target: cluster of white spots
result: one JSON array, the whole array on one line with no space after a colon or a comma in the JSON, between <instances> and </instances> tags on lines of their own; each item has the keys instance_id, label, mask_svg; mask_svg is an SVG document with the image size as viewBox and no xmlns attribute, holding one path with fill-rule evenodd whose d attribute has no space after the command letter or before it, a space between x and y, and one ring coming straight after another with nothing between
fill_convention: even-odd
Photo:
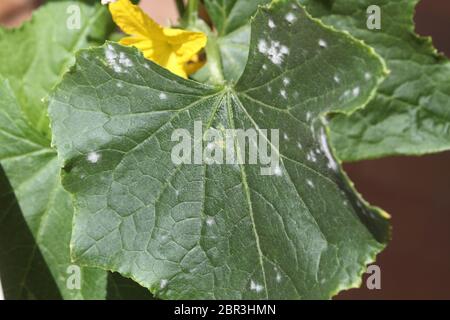
<instances>
[{"instance_id":1,"label":"cluster of white spots","mask_svg":"<svg viewBox=\"0 0 450 320\"><path fill-rule=\"evenodd\" d=\"M263 286L257 283L252 280L251 279L250 288L250 289L257 292L257 293L261 292L264 288Z\"/></svg>"},{"instance_id":2,"label":"cluster of white spots","mask_svg":"<svg viewBox=\"0 0 450 320\"><path fill-rule=\"evenodd\" d=\"M269 19L268 22L268 26L272 29L273 29L277 26L276 25L272 19Z\"/></svg>"},{"instance_id":3,"label":"cluster of white spots","mask_svg":"<svg viewBox=\"0 0 450 320\"><path fill-rule=\"evenodd\" d=\"M287 13L285 17L286 21L288 21L290 23L294 23L297 19L297 18L294 13L290 12L288 14Z\"/></svg>"},{"instance_id":4,"label":"cluster of white spots","mask_svg":"<svg viewBox=\"0 0 450 320\"><path fill-rule=\"evenodd\" d=\"M167 95L164 93L162 91L159 95L159 99L162 100L166 100L167 99Z\"/></svg>"},{"instance_id":5,"label":"cluster of white spots","mask_svg":"<svg viewBox=\"0 0 450 320\"><path fill-rule=\"evenodd\" d=\"M334 78L333 78L336 83L340 83L340 79L338 75L335 75Z\"/></svg>"},{"instance_id":6,"label":"cluster of white spots","mask_svg":"<svg viewBox=\"0 0 450 320\"><path fill-rule=\"evenodd\" d=\"M209 226L213 226L211 225L215 224L215 222L214 218L210 217L209 216L206 220L206 224Z\"/></svg>"},{"instance_id":7,"label":"cluster of white spots","mask_svg":"<svg viewBox=\"0 0 450 320\"><path fill-rule=\"evenodd\" d=\"M306 181L308 185L312 188L314 188L314 183L309 179L306 180Z\"/></svg>"},{"instance_id":8,"label":"cluster of white spots","mask_svg":"<svg viewBox=\"0 0 450 320\"><path fill-rule=\"evenodd\" d=\"M290 79L286 77L284 79L283 77L283 82L284 86L288 86L290 83Z\"/></svg>"},{"instance_id":9,"label":"cluster of white spots","mask_svg":"<svg viewBox=\"0 0 450 320\"><path fill-rule=\"evenodd\" d=\"M107 45L105 48L105 57L107 62L110 67L112 67L115 72L120 73L124 72L124 67L132 67L133 65L132 61L129 58L128 59L122 51L119 56L111 45Z\"/></svg>"},{"instance_id":10,"label":"cluster of white spots","mask_svg":"<svg viewBox=\"0 0 450 320\"><path fill-rule=\"evenodd\" d=\"M273 173L277 176L282 176L282 168L281 170L280 166L276 166L273 171Z\"/></svg>"},{"instance_id":11,"label":"cluster of white spots","mask_svg":"<svg viewBox=\"0 0 450 320\"><path fill-rule=\"evenodd\" d=\"M359 96L360 92L360 87L355 87L352 91L353 96L355 97Z\"/></svg>"},{"instance_id":12,"label":"cluster of white spots","mask_svg":"<svg viewBox=\"0 0 450 320\"><path fill-rule=\"evenodd\" d=\"M307 160L313 162L317 162L317 158L315 153L313 151L309 151L311 152L308 152L307 156Z\"/></svg>"},{"instance_id":13,"label":"cluster of white spots","mask_svg":"<svg viewBox=\"0 0 450 320\"><path fill-rule=\"evenodd\" d=\"M321 48L326 48L328 46L326 41L322 39L319 39L318 43Z\"/></svg>"},{"instance_id":14,"label":"cluster of white spots","mask_svg":"<svg viewBox=\"0 0 450 320\"><path fill-rule=\"evenodd\" d=\"M133 65L132 61L128 58L126 56L123 52L120 52L119 57L119 63L125 67L132 67Z\"/></svg>"},{"instance_id":15,"label":"cluster of white spots","mask_svg":"<svg viewBox=\"0 0 450 320\"><path fill-rule=\"evenodd\" d=\"M287 99L287 91L285 89L281 89L280 91L280 95L285 99Z\"/></svg>"},{"instance_id":16,"label":"cluster of white spots","mask_svg":"<svg viewBox=\"0 0 450 320\"><path fill-rule=\"evenodd\" d=\"M369 73L367 71L364 75L365 80L367 80L367 81L371 79L372 77L373 76Z\"/></svg>"},{"instance_id":17,"label":"cluster of white spots","mask_svg":"<svg viewBox=\"0 0 450 320\"><path fill-rule=\"evenodd\" d=\"M285 140L289 141L289 137L285 132L283 136Z\"/></svg>"},{"instance_id":18,"label":"cluster of white spots","mask_svg":"<svg viewBox=\"0 0 450 320\"><path fill-rule=\"evenodd\" d=\"M262 39L260 39L258 44L258 48L259 52L266 55L274 64L279 65L284 61L285 56L289 54L289 48L288 48L277 41L270 41L270 46L269 44L266 40Z\"/></svg>"},{"instance_id":19,"label":"cluster of white spots","mask_svg":"<svg viewBox=\"0 0 450 320\"><path fill-rule=\"evenodd\" d=\"M99 153L95 152L90 152L87 156L87 161L94 164L98 162L101 158L101 155Z\"/></svg>"},{"instance_id":20,"label":"cluster of white spots","mask_svg":"<svg viewBox=\"0 0 450 320\"><path fill-rule=\"evenodd\" d=\"M325 131L322 127L320 134L320 140L321 148L325 154L328 160L328 168L329 168L336 171L338 167L338 166L330 151L325 132Z\"/></svg>"},{"instance_id":21,"label":"cluster of white spots","mask_svg":"<svg viewBox=\"0 0 450 320\"><path fill-rule=\"evenodd\" d=\"M164 279L163 278L160 282L160 289L162 289L166 288L168 284L168 280Z\"/></svg>"}]
</instances>

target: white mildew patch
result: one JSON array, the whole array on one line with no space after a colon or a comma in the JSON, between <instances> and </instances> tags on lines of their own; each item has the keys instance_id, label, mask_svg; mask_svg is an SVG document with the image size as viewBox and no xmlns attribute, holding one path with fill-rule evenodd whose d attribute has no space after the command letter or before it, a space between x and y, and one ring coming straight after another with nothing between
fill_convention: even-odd
<instances>
[{"instance_id":1,"label":"white mildew patch","mask_svg":"<svg viewBox=\"0 0 450 320\"><path fill-rule=\"evenodd\" d=\"M252 280L251 279L250 288L250 289L257 292L257 293L261 292L264 288L263 286L257 283Z\"/></svg>"},{"instance_id":2,"label":"white mildew patch","mask_svg":"<svg viewBox=\"0 0 450 320\"><path fill-rule=\"evenodd\" d=\"M166 100L167 99L167 95L166 94L162 92L162 93L159 94L159 99L162 100Z\"/></svg>"},{"instance_id":3,"label":"white mildew patch","mask_svg":"<svg viewBox=\"0 0 450 320\"><path fill-rule=\"evenodd\" d=\"M309 179L306 180L306 181L308 185L312 188L314 188L315 187L313 182Z\"/></svg>"},{"instance_id":4,"label":"white mildew patch","mask_svg":"<svg viewBox=\"0 0 450 320\"><path fill-rule=\"evenodd\" d=\"M215 224L215 222L214 218L210 217L209 216L206 220L206 224L209 226L211 226Z\"/></svg>"},{"instance_id":5,"label":"white mildew patch","mask_svg":"<svg viewBox=\"0 0 450 320\"><path fill-rule=\"evenodd\" d=\"M116 85L118 88L122 88L123 87L123 83L119 82L117 82Z\"/></svg>"},{"instance_id":6,"label":"white mildew patch","mask_svg":"<svg viewBox=\"0 0 450 320\"><path fill-rule=\"evenodd\" d=\"M279 283L280 281L281 283L282 277L280 273L277 273L276 277L276 281Z\"/></svg>"},{"instance_id":7,"label":"white mildew patch","mask_svg":"<svg viewBox=\"0 0 450 320\"><path fill-rule=\"evenodd\" d=\"M108 64L116 73L122 73L127 71L123 69L125 68L129 68L134 66L134 65L130 59L122 52L120 52L119 55L111 45L107 45L105 48L105 57Z\"/></svg>"},{"instance_id":8,"label":"white mildew patch","mask_svg":"<svg viewBox=\"0 0 450 320\"><path fill-rule=\"evenodd\" d=\"M321 148L325 154L328 160L328 167L333 170L335 171L338 169L338 165L334 158L333 157L329 148L328 142L327 141L327 137L325 133L325 131L322 127L320 134L320 140Z\"/></svg>"},{"instance_id":9,"label":"white mildew patch","mask_svg":"<svg viewBox=\"0 0 450 320\"><path fill-rule=\"evenodd\" d=\"M263 70L267 70L267 65L265 64L263 64L262 67Z\"/></svg>"},{"instance_id":10,"label":"white mildew patch","mask_svg":"<svg viewBox=\"0 0 450 320\"><path fill-rule=\"evenodd\" d=\"M276 166L273 171L273 173L277 176L282 176L282 168L281 170L280 166Z\"/></svg>"},{"instance_id":11,"label":"white mildew patch","mask_svg":"<svg viewBox=\"0 0 450 320\"><path fill-rule=\"evenodd\" d=\"M294 13L290 12L288 14L287 13L285 17L286 21L288 21L290 23L294 23L297 19L297 18Z\"/></svg>"},{"instance_id":12,"label":"white mildew patch","mask_svg":"<svg viewBox=\"0 0 450 320\"><path fill-rule=\"evenodd\" d=\"M160 282L160 289L162 289L166 288L168 284L168 280L164 279L163 278Z\"/></svg>"},{"instance_id":13,"label":"white mildew patch","mask_svg":"<svg viewBox=\"0 0 450 320\"><path fill-rule=\"evenodd\" d=\"M287 91L283 89L280 90L280 95L285 99L287 99Z\"/></svg>"},{"instance_id":14,"label":"white mildew patch","mask_svg":"<svg viewBox=\"0 0 450 320\"><path fill-rule=\"evenodd\" d=\"M340 79L338 75L335 75L333 78L333 79L336 83L340 83Z\"/></svg>"},{"instance_id":15,"label":"white mildew patch","mask_svg":"<svg viewBox=\"0 0 450 320\"><path fill-rule=\"evenodd\" d=\"M263 54L276 65L280 65L284 60L285 58L289 53L289 48L288 48L284 45L283 45L278 41L270 41L270 45L266 40L262 39L258 41L258 48L259 52Z\"/></svg>"},{"instance_id":16,"label":"white mildew patch","mask_svg":"<svg viewBox=\"0 0 450 320\"><path fill-rule=\"evenodd\" d=\"M328 45L326 41L322 39L319 39L318 43L321 48L326 48Z\"/></svg>"},{"instance_id":17,"label":"white mildew patch","mask_svg":"<svg viewBox=\"0 0 450 320\"><path fill-rule=\"evenodd\" d=\"M352 91L353 96L355 97L359 96L360 92L360 87L355 87Z\"/></svg>"},{"instance_id":18,"label":"white mildew patch","mask_svg":"<svg viewBox=\"0 0 450 320\"><path fill-rule=\"evenodd\" d=\"M289 137L285 132L283 136L286 141L289 141Z\"/></svg>"},{"instance_id":19,"label":"white mildew patch","mask_svg":"<svg viewBox=\"0 0 450 320\"><path fill-rule=\"evenodd\" d=\"M258 112L262 114L264 113L261 107L260 109L259 107Z\"/></svg>"},{"instance_id":20,"label":"white mildew patch","mask_svg":"<svg viewBox=\"0 0 450 320\"><path fill-rule=\"evenodd\" d=\"M297 146L299 149L303 149L303 147L301 143L299 142L298 141Z\"/></svg>"},{"instance_id":21,"label":"white mildew patch","mask_svg":"<svg viewBox=\"0 0 450 320\"><path fill-rule=\"evenodd\" d=\"M87 161L94 164L98 162L101 158L101 155L99 153L95 152L90 152L87 156Z\"/></svg>"},{"instance_id":22,"label":"white mildew patch","mask_svg":"<svg viewBox=\"0 0 450 320\"><path fill-rule=\"evenodd\" d=\"M126 57L126 56L122 51L119 55L119 62L122 66L127 67L133 67L133 65L134 65L130 59Z\"/></svg>"},{"instance_id":23,"label":"white mildew patch","mask_svg":"<svg viewBox=\"0 0 450 320\"><path fill-rule=\"evenodd\" d=\"M315 163L316 161L317 163L317 158L314 152L315 151L312 151L308 152L307 156L307 160Z\"/></svg>"},{"instance_id":24,"label":"white mildew patch","mask_svg":"<svg viewBox=\"0 0 450 320\"><path fill-rule=\"evenodd\" d=\"M310 122L308 121L310 121L312 116L311 112L307 112L306 115L306 121Z\"/></svg>"},{"instance_id":25,"label":"white mildew patch","mask_svg":"<svg viewBox=\"0 0 450 320\"><path fill-rule=\"evenodd\" d=\"M284 79L283 77L283 82L284 86L288 86L290 83L290 79L286 77Z\"/></svg>"},{"instance_id":26,"label":"white mildew patch","mask_svg":"<svg viewBox=\"0 0 450 320\"><path fill-rule=\"evenodd\" d=\"M364 75L364 77L366 80L370 80L372 77L373 76L369 73L367 71Z\"/></svg>"},{"instance_id":27,"label":"white mildew patch","mask_svg":"<svg viewBox=\"0 0 450 320\"><path fill-rule=\"evenodd\" d=\"M272 19L270 19L269 18L268 23L269 28L273 29L276 28L276 25Z\"/></svg>"},{"instance_id":28,"label":"white mildew patch","mask_svg":"<svg viewBox=\"0 0 450 320\"><path fill-rule=\"evenodd\" d=\"M268 85L267 90L269 93L272 93L272 89L270 85L269 87Z\"/></svg>"}]
</instances>

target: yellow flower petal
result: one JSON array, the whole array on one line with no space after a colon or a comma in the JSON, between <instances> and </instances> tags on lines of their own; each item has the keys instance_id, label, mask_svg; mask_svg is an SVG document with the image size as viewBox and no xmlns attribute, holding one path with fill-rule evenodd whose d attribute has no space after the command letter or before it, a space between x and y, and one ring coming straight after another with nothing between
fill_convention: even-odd
<instances>
[{"instance_id":1,"label":"yellow flower petal","mask_svg":"<svg viewBox=\"0 0 450 320\"><path fill-rule=\"evenodd\" d=\"M192 32L179 29L164 28L155 22L142 11L139 7L134 5L128 0L119 0L109 5L109 9L116 24L126 33L131 36L124 38L120 41L121 44L138 48L144 55L148 59L154 62L180 76L186 78L190 72L196 69L200 64L195 64L195 68L187 66L190 61L196 58L197 54L206 45L207 39L205 34L198 32Z\"/></svg>"}]
</instances>

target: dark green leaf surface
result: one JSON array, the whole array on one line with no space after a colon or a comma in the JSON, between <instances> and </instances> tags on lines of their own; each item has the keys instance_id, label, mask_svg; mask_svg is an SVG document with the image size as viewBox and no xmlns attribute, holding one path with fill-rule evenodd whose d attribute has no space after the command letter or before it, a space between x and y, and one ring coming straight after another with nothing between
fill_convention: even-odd
<instances>
[{"instance_id":1,"label":"dark green leaf surface","mask_svg":"<svg viewBox=\"0 0 450 320\"><path fill-rule=\"evenodd\" d=\"M59 297L67 299L103 299L106 294L106 272L87 268L81 268L81 290L71 289L67 287L68 267L72 265L69 249L73 211L70 195L63 189L60 180L60 170L56 153L50 146L46 97L50 89L55 86L65 71L74 63L74 52L88 45L92 40L105 37L108 13L105 8L98 5L91 6L71 1L62 1L57 3L47 5L37 11L32 20L18 29L8 30L0 30L0 76L0 161L13 188L18 205L11 202L11 210L6 203L1 213L2 218L2 248L11 246L9 250L3 251L7 258L2 258L1 273L7 299L37 298L44 299ZM71 30L66 27L66 21L69 16L67 8L74 5L79 6L81 15L81 29ZM11 270L18 270L15 276L11 276Z\"/></svg>"},{"instance_id":2,"label":"dark green leaf surface","mask_svg":"<svg viewBox=\"0 0 450 320\"><path fill-rule=\"evenodd\" d=\"M326 140L326 130L320 115L330 111L349 112L365 104L373 93L384 72L383 65L370 49L346 35L335 32L310 19L301 8L290 2L279 1L260 11L252 26L253 36L247 68L237 86L214 87L179 78L142 57L136 50L111 43L101 48L80 51L75 68L66 76L51 99L50 112L54 143L63 162L63 184L75 197L76 207L72 240L73 255L78 263L116 271L148 288L159 297L172 299L223 298L275 299L328 298L340 290L358 285L364 268L383 247L389 235L387 220L380 211L369 207L354 192L330 153ZM262 176L258 165L174 165L171 159L173 129L185 128L192 133L195 121L202 121L205 129L252 128L261 133L263 139L268 139L260 129L280 129L280 165L273 176ZM121 73L114 72L115 64L122 64ZM268 25L274 23L278 31L274 33ZM372 75L370 80L365 79L366 72Z\"/></svg>"},{"instance_id":3,"label":"dark green leaf surface","mask_svg":"<svg viewBox=\"0 0 450 320\"><path fill-rule=\"evenodd\" d=\"M391 73L379 89L375 98L366 108L347 117L339 116L331 122L332 136L332 143L341 159L350 161L394 155L418 155L450 149L450 65L449 60L438 54L433 47L430 39L416 36L414 32L413 14L418 0L391 1L387 0L335 0L331 1L315 0L302 0L310 12L323 21L341 30L346 30L356 37L363 40L374 48L386 61ZM369 30L366 25L367 17L366 10L371 5L378 5L381 9L381 30Z\"/></svg>"}]
</instances>

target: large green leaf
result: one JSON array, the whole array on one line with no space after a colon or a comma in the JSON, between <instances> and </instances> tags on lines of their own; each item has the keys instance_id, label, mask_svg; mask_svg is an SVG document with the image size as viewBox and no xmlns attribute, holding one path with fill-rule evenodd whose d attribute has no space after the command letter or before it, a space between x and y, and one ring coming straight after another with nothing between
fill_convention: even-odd
<instances>
[{"instance_id":1,"label":"large green leaf","mask_svg":"<svg viewBox=\"0 0 450 320\"><path fill-rule=\"evenodd\" d=\"M317 17L341 30L346 30L375 48L385 59L391 74L381 86L375 98L366 108L347 117L339 116L331 122L332 140L340 158L344 160L356 160L381 157L389 155L418 155L450 149L450 65L449 60L438 54L433 47L430 39L416 36L414 32L413 14L418 0L391 1L387 0L335 0L331 1L317 0L303 0L310 12ZM370 5L378 5L381 10L381 30L369 30L366 25L367 17L366 11Z\"/></svg>"},{"instance_id":2,"label":"large green leaf","mask_svg":"<svg viewBox=\"0 0 450 320\"><path fill-rule=\"evenodd\" d=\"M60 296L67 299L79 299L104 298L106 294L106 275L104 271L87 268L81 268L81 290L74 290L67 286L71 264L69 245L71 232L73 211L70 195L62 188L56 151L50 148L46 97L74 61L74 52L89 45L92 41L106 37L109 23L107 10L98 4L93 6L71 1L63 1L47 5L37 11L32 20L18 29L8 30L0 29L0 98L0 162L13 188L19 207L3 208L2 213L1 237L2 247L11 246L0 266L7 299L35 298L46 299ZM73 5L80 9L81 29L67 29L67 19L73 12ZM9 270L19 270L14 277Z\"/></svg>"},{"instance_id":3,"label":"large green leaf","mask_svg":"<svg viewBox=\"0 0 450 320\"><path fill-rule=\"evenodd\" d=\"M52 97L49 109L54 143L63 162L63 186L74 195L76 206L71 252L78 263L119 272L133 279L163 298L256 298L327 298L340 290L358 285L365 267L383 247L389 236L388 223L382 212L368 206L353 190L328 148L326 131L321 115L331 111L350 112L364 105L373 94L384 73L384 66L372 50L347 35L333 31L308 17L302 8L289 1L277 1L268 8L261 9L252 24L252 37L249 61L242 77L236 85L211 86L179 78L144 58L137 50L110 43L100 48L80 51L75 66L60 84ZM171 151L175 143L170 140L174 129L184 128L192 134L195 121L202 121L203 129L252 128L259 132L263 141L269 139L261 129L280 129L280 166L276 167L272 176L262 176L258 165L175 165L171 159ZM277 28L277 33L269 27L269 23Z\"/></svg>"}]
</instances>

